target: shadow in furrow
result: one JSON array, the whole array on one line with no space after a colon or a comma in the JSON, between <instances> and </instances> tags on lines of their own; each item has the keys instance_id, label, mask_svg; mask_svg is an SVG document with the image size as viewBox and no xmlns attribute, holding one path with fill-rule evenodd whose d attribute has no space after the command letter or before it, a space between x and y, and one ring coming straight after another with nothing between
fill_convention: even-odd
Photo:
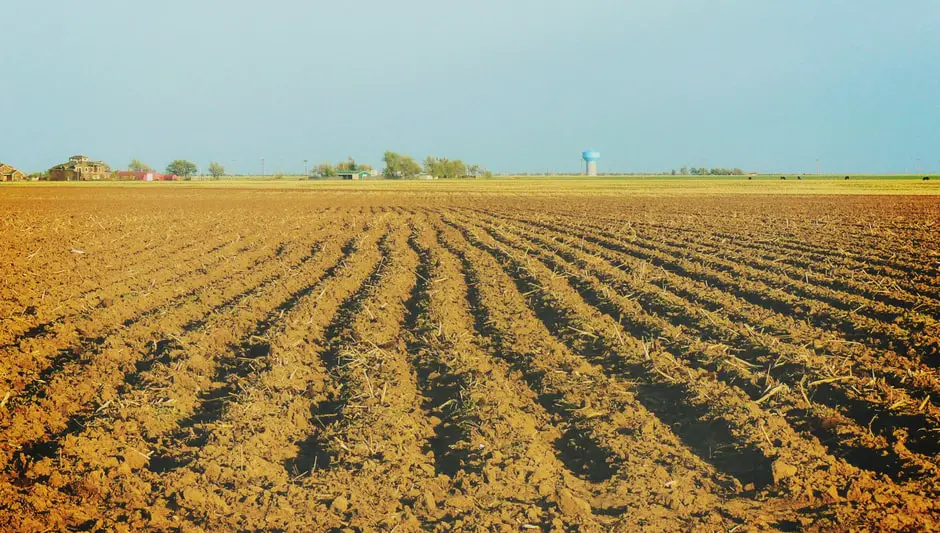
<instances>
[{"instance_id":1,"label":"shadow in furrow","mask_svg":"<svg viewBox=\"0 0 940 533\"><path fill-rule=\"evenodd\" d=\"M182 330L186 332L195 331L202 327L216 314L220 312L224 312L233 308L241 301L245 298L253 295L262 290L270 284L272 280L278 279L284 274L276 272L263 280L259 284L228 299L218 307L213 313L209 313L197 319L191 320L182 326ZM294 268L299 268L313 260L322 252L323 245L320 241L312 246L309 254L302 259ZM260 263L267 259L258 259L252 267ZM284 251L281 251L275 255L279 258ZM345 254L347 251L346 247L343 248Z\"/></svg>"},{"instance_id":2,"label":"shadow in furrow","mask_svg":"<svg viewBox=\"0 0 940 533\"><path fill-rule=\"evenodd\" d=\"M614 355L617 349L599 338L585 347L564 331L570 328L580 329L580 325L568 311L558 308L544 297L539 282L504 252L486 245L470 235L468 230L448 221L447 223L462 234L470 243L487 252L505 265L504 269L516 285L518 292L529 295L527 300L535 313L547 328L572 350L582 355L590 362L611 370L624 379L637 382L633 387L638 401L672 430L689 449L719 471L734 477L743 485L752 484L759 489L773 483L770 460L757 448L740 442L735 438L727 421L712 417L707 406L690 401L695 395L686 384L656 381L649 381L653 371L644 364L630 362ZM639 324L633 324L627 330L638 339L652 335ZM629 317L611 316L630 326Z\"/></svg>"},{"instance_id":3,"label":"shadow in furrow","mask_svg":"<svg viewBox=\"0 0 940 533\"><path fill-rule=\"evenodd\" d=\"M357 291L344 300L333 319L324 331L323 337L329 344L320 356L328 373L332 373L338 368L340 355L344 347L355 340L350 325L361 310L366 299L372 294L385 272L389 259L389 251L386 245L390 234L386 233L380 240L379 247L382 254L380 259ZM316 429L306 438L297 444L298 454L282 463L288 472L295 476L322 469L328 469L333 466L334 456L320 436L321 429L337 421L342 415L342 407L345 402L339 393L314 403L311 407L310 422Z\"/></svg>"},{"instance_id":4,"label":"shadow in furrow","mask_svg":"<svg viewBox=\"0 0 940 533\"><path fill-rule=\"evenodd\" d=\"M940 368L940 358L928 356L926 350L936 349L936 345L918 349L913 340L884 332L875 332L860 326L852 321L848 313L833 313L825 310L817 311L772 296L773 288L762 282L770 290L765 293L733 283L727 282L716 274L707 272L700 273L692 272L681 265L682 258L669 254L646 243L633 243L644 250L632 250L608 238L585 234L581 238L603 248L641 260L698 283L703 283L728 293L749 303L779 314L803 317L818 327L839 331L844 338L854 341L860 341L867 345L877 349L891 350L913 359L918 359L930 368ZM540 222L527 222L532 225L555 232L570 233L573 229ZM726 268L711 264L708 266L726 275L737 276ZM663 253L669 256L668 260L657 256L656 253Z\"/></svg>"},{"instance_id":5,"label":"shadow in furrow","mask_svg":"<svg viewBox=\"0 0 940 533\"><path fill-rule=\"evenodd\" d=\"M421 258L416 273L418 279L406 304L405 330L411 333L411 339L407 344L407 350L412 359L424 399L422 406L427 413L440 413L440 422L434 426L435 436L429 441L429 449L433 454L436 472L452 477L460 470L478 472L482 470L483 463L466 449L458 449L457 445L468 440L469 436L463 424L479 422L475 419L462 417L464 403L461 391L465 384L440 361L432 361L429 352L435 348L428 345L427 340L435 335L434 328L427 320L431 272L430 257L416 245L414 232L409 239L409 246Z\"/></svg>"},{"instance_id":6,"label":"shadow in furrow","mask_svg":"<svg viewBox=\"0 0 940 533\"><path fill-rule=\"evenodd\" d=\"M24 446L17 454L19 462L24 468L36 461L55 456L61 447L61 441L69 435L79 433L100 412L84 410L70 416L64 429L43 439ZM170 364L172 351L182 348L175 339L163 339L153 343L151 352L144 358L134 363L134 371L124 373L121 379L125 388L131 388L142 383L144 376L159 363ZM154 456L148 466L153 472L160 472L172 469L177 462L171 458L160 456ZM239 299L227 302L221 306L210 310L209 316L222 311L225 306L233 306L235 302L261 289L259 285L241 293ZM59 365L49 367L44 371L52 373L58 372L62 364L79 359L82 355L69 352L61 355L66 360ZM286 306L292 307L302 295L294 294L291 298L281 304L279 308L269 314L269 318L283 311ZM260 357L258 350L247 343L243 347L243 352ZM89 348L102 347L107 339L103 337L92 340ZM215 396L216 390L204 397L209 401L218 401L224 399L223 395ZM35 398L43 398L47 393L44 387L35 392ZM311 261L318 251L312 249L311 254L303 259L302 264ZM276 275L268 279L266 284L280 277ZM44 381L35 382L37 387L45 384ZM188 428L196 424L194 422L188 426L181 426ZM142 314L135 322L144 318ZM216 379L221 375L217 372Z\"/></svg>"},{"instance_id":7,"label":"shadow in furrow","mask_svg":"<svg viewBox=\"0 0 940 533\"><path fill-rule=\"evenodd\" d=\"M783 414L795 430L811 433L817 437L830 453L858 467L887 475L898 481L918 477L917 473L901 466L900 458L893 452L888 451L884 454L873 450L845 445L834 431L824 429L825 421L820 421L817 416L804 410L784 409ZM671 347L666 348L675 357L688 362L692 367L714 372L717 378L722 382L740 389L752 400L756 401L764 396L766 389L756 384L741 379L734 373L715 363L704 362L695 357L688 357ZM615 318L621 316L619 308L605 299L587 284L575 278L570 278L569 281L587 303L607 315ZM850 401L840 390L840 394L847 403L841 405L830 398L820 403L838 409L845 405L853 404L858 401ZM640 336L652 334L648 331L624 320L623 325ZM737 353L743 360L754 361L755 357L751 350ZM703 341L723 341L701 331L699 337Z\"/></svg>"},{"instance_id":8,"label":"shadow in furrow","mask_svg":"<svg viewBox=\"0 0 940 533\"><path fill-rule=\"evenodd\" d=\"M582 478L594 482L602 482L612 478L617 471L609 462L611 454L595 442L569 420L571 412L579 407L563 402L560 394L543 391L544 373L530 368L524 363L532 355L521 354L509 349L501 331L496 328L490 318L487 305L477 286L479 274L475 267L462 251L450 245L438 230L438 243L449 251L461 262L466 282L468 299L476 333L491 342L493 355L507 363L511 369L521 374L528 387L535 393L537 402L546 412L563 421L563 436L553 443L556 452L556 456L569 471Z\"/></svg>"},{"instance_id":9,"label":"shadow in furrow","mask_svg":"<svg viewBox=\"0 0 940 533\"><path fill-rule=\"evenodd\" d=\"M9 407L45 397L45 385L68 364L75 363L84 364L81 357L88 352L99 349L111 335L120 329L131 327L159 313L165 309L176 306L187 299L194 296L207 287L221 283L225 280L217 280L207 285L193 288L186 292L175 296L168 301L123 321L120 328L110 328L98 337L81 339L77 344L60 350L47 366L41 370L35 379L26 385L22 394L15 397L9 402ZM258 291L261 286L280 275L274 275L265 280L262 284L234 296L221 305L214 308L201 319L194 320L184 325L182 329L187 332L197 329L206 323L211 316L229 309L242 299ZM312 259L319 249L319 242L307 257L301 261L301 265ZM143 365L152 367L155 361L151 355ZM266 258L255 260L250 269L266 260ZM139 365L137 375L144 371ZM132 381L136 378L132 373L129 377ZM127 376L124 382L128 382Z\"/></svg>"},{"instance_id":10,"label":"shadow in furrow","mask_svg":"<svg viewBox=\"0 0 940 533\"><path fill-rule=\"evenodd\" d=\"M107 339L106 335L92 338L83 339L78 345L60 350L47 367L40 371L36 379L31 382L26 386L22 395L9 403L9 408L28 401L41 399L46 397L48 392L46 384L67 365L79 361L90 352L98 349L103 346Z\"/></svg>"},{"instance_id":11,"label":"shadow in furrow","mask_svg":"<svg viewBox=\"0 0 940 533\"><path fill-rule=\"evenodd\" d=\"M930 435L931 426L924 416L893 414L861 400L848 397L845 391L827 384L816 388L813 400L838 411L846 411L846 416L863 426L870 426L872 431L886 435L898 428L907 428L906 445L911 451L930 456L940 452L938 441ZM898 481L915 478L923 474L921 470L902 466L902 461L894 450L875 451L843 444L835 432L824 428L828 422L802 410L788 409L785 414L795 429L814 434L831 453L858 467L884 474ZM698 339L720 343L732 342L727 338L714 331L711 325L702 326L680 310L669 307L646 294L637 293L633 295L645 311L696 333ZM714 372L722 382L741 388L753 401L763 397L767 390L758 385L742 380L717 363L701 361L697 356L685 359L694 367ZM620 311L576 274L568 278L569 283L589 305L614 318L620 317ZM762 365L774 355L768 347L756 345L748 339L740 339L735 345L743 344L748 348L738 354L745 360ZM770 373L777 379L793 385L798 384L803 371L802 366L788 363L775 367ZM542 261L548 267L564 271L569 267L549 257L542 257ZM627 290L619 281L602 275L601 280L620 290ZM559 256L575 265L579 264L578 258L556 249ZM507 245L512 245L487 228L490 235ZM639 330L636 334L658 336L658 332ZM544 246L548 246L543 240L528 238L531 242ZM684 357L677 349L669 349L674 356Z\"/></svg>"},{"instance_id":12,"label":"shadow in furrow","mask_svg":"<svg viewBox=\"0 0 940 533\"><path fill-rule=\"evenodd\" d=\"M353 251L355 239L350 239L342 249L342 257L327 269L317 281L294 292L266 314L242 340L237 346L233 346L229 356L219 362L212 380L217 386L206 391L199 396L197 407L193 413L178 423L175 439L185 442L187 447L199 448L207 443L211 430L210 426L221 418L228 406L239 393L243 381L265 364L265 360L270 354L271 347L265 336L274 325L303 299L319 288L324 280L334 276L336 270ZM154 455L147 466L151 472L163 473L180 468L190 462L192 458L177 454ZM302 263L306 263L319 253L320 247L315 247ZM264 284L272 282L280 276L272 276Z\"/></svg>"},{"instance_id":13,"label":"shadow in furrow","mask_svg":"<svg viewBox=\"0 0 940 533\"><path fill-rule=\"evenodd\" d=\"M0 350L8 349L19 345L21 341L40 337L44 335L53 327L67 318L81 314L77 312L64 313L55 318L31 327L19 334L9 343L0 346ZM88 290L72 297L74 299L83 299L94 293L108 293L108 289L125 281L124 279L116 279L107 285ZM200 254L200 257L207 257L230 243L224 242ZM190 243L172 252L172 256L180 255L194 247L196 243ZM164 261L154 261L155 266L144 272L138 272L137 277L153 271L168 262ZM29 306L24 314L28 316L35 316L36 312L35 306ZM103 308L108 306L100 302L96 308ZM181 279L178 275L175 279ZM114 298L121 298L120 295Z\"/></svg>"}]
</instances>

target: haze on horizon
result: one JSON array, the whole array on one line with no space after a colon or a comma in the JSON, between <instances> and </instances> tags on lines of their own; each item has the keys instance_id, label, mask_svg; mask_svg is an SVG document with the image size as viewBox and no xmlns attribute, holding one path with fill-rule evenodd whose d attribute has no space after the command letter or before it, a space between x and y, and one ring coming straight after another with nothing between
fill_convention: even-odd
<instances>
[{"instance_id":1,"label":"haze on horizon","mask_svg":"<svg viewBox=\"0 0 940 533\"><path fill-rule=\"evenodd\" d=\"M601 171L656 172L684 166L737 167L752 171L814 172L819 158L824 172L897 172L940 172L940 2L923 0L895 3L847 0L774 2L686 0L628 2L623 0L438 2L429 0L320 2L277 0L263 3L171 0L162 2L70 1L23 2L0 0L3 40L0 50L0 160L29 172L43 170L78 152L123 168L134 157L159 169L177 157L193 160L204 170L212 159L239 173L258 173L262 156L268 172L301 172L304 158L312 164L351 157L380 167L383 151L461 158L500 172L578 171L580 151L591 148L602 152Z\"/></svg>"}]
</instances>

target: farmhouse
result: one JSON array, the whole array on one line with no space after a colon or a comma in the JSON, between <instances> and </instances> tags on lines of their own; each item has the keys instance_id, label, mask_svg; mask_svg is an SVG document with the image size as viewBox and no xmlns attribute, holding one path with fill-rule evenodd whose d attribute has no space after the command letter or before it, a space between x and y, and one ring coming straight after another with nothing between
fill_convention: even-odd
<instances>
[{"instance_id":1,"label":"farmhouse","mask_svg":"<svg viewBox=\"0 0 940 533\"><path fill-rule=\"evenodd\" d=\"M118 179L130 181L145 181L149 182L154 181L176 181L180 178L174 174L162 174L151 171L118 171L116 174Z\"/></svg>"},{"instance_id":2,"label":"farmhouse","mask_svg":"<svg viewBox=\"0 0 940 533\"><path fill-rule=\"evenodd\" d=\"M68 162L52 167L49 171L49 181L79 181L98 180L107 178L110 174L110 167L104 163L99 161L91 161L87 156L81 155L76 155L69 158Z\"/></svg>"},{"instance_id":3,"label":"farmhouse","mask_svg":"<svg viewBox=\"0 0 940 533\"><path fill-rule=\"evenodd\" d=\"M366 178L372 175L369 171L357 171L339 170L335 173L340 179L347 180L358 180Z\"/></svg>"},{"instance_id":4,"label":"farmhouse","mask_svg":"<svg viewBox=\"0 0 940 533\"><path fill-rule=\"evenodd\" d=\"M9 165L0 162L0 182L9 181L21 181L26 179L26 175L22 172L15 168Z\"/></svg>"}]
</instances>

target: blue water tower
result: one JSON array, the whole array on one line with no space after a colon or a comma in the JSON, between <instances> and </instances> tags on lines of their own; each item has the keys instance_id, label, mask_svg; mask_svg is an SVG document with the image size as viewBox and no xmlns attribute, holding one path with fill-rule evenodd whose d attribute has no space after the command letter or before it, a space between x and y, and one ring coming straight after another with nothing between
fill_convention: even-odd
<instances>
[{"instance_id":1,"label":"blue water tower","mask_svg":"<svg viewBox=\"0 0 940 533\"><path fill-rule=\"evenodd\" d=\"M595 150L587 150L582 153L582 157L586 164L586 174L589 176L597 176L597 162L600 158L600 153Z\"/></svg>"}]
</instances>

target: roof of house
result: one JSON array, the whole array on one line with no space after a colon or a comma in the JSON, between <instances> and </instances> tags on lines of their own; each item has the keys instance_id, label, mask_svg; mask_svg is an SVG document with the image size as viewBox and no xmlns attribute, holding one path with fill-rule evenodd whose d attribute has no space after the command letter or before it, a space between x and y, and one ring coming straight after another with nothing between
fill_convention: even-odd
<instances>
[{"instance_id":1,"label":"roof of house","mask_svg":"<svg viewBox=\"0 0 940 533\"><path fill-rule=\"evenodd\" d=\"M0 162L0 175L7 175L20 174L24 175L26 174L10 165Z\"/></svg>"},{"instance_id":2,"label":"roof of house","mask_svg":"<svg viewBox=\"0 0 940 533\"><path fill-rule=\"evenodd\" d=\"M110 168L107 164L101 161L95 161L87 160L79 161L74 159L80 156L73 156L70 161L56 165L49 170L66 170L75 168L80 162L83 165L92 165L103 166L106 168Z\"/></svg>"}]
</instances>

